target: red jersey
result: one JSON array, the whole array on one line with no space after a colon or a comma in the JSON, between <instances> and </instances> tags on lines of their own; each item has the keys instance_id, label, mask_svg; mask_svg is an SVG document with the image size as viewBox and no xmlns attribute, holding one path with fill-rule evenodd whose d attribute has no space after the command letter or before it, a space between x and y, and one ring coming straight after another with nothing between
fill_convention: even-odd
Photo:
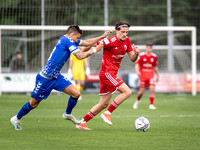
<instances>
[{"instance_id":1,"label":"red jersey","mask_svg":"<svg viewBox=\"0 0 200 150\"><path fill-rule=\"evenodd\" d=\"M109 38L103 39L102 42L104 43L103 54L101 70L100 71L108 72L116 75L120 66L120 64L122 60L126 53L127 52L133 51L133 49L129 38L127 37L125 41L120 42L116 35L113 36Z\"/></svg>"},{"instance_id":2,"label":"red jersey","mask_svg":"<svg viewBox=\"0 0 200 150\"><path fill-rule=\"evenodd\" d=\"M156 54L152 53L151 54L150 56L147 56L145 52L141 52L143 53L140 53L138 58L136 62L136 63L140 65L140 74L141 72L140 80L147 80L151 78L154 78L154 67L157 66L157 58Z\"/></svg>"}]
</instances>

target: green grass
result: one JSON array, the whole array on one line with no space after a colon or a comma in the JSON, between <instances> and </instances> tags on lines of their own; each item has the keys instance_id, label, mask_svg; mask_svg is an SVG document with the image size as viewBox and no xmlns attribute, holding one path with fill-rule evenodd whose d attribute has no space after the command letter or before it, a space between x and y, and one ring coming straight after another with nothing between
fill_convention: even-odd
<instances>
[{"instance_id":1,"label":"green grass","mask_svg":"<svg viewBox=\"0 0 200 150\"><path fill-rule=\"evenodd\" d=\"M113 126L110 126L103 122L99 114L88 123L88 127L94 129L91 131L84 131L76 129L74 124L69 121L63 120L61 117L66 108L68 97L67 95L63 95L51 94L48 99L43 101L40 105L21 120L23 131L15 131L9 121L11 117L17 113L24 103L28 101L31 97L21 94L5 95L0 96L0 149L3 150L22 150L20 149L30 150L34 149L41 150L60 150L67 149L71 150L75 149L86 150L96 150L115 149L126 150L124 149L137 150L195 150L199 149L200 143L200 96L183 95L157 94L156 97L155 104L158 109L156 110L149 110L148 107L149 102L147 93L142 99L142 102L137 110L132 110L132 105L137 94L134 94L127 100L123 103L113 112L112 117ZM98 94L82 94L83 100L79 101L73 112L75 116L81 119L99 100ZM139 116L144 116L150 120L151 126L147 132L137 132L134 128L134 120ZM116 95L114 95L112 99L113 100Z\"/></svg>"}]
</instances>

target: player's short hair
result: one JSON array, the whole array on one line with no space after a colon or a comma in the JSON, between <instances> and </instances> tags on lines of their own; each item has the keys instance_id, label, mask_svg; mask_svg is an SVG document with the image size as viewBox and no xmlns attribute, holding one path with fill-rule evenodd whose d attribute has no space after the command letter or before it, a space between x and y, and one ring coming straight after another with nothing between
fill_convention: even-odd
<instances>
[{"instance_id":1,"label":"player's short hair","mask_svg":"<svg viewBox=\"0 0 200 150\"><path fill-rule=\"evenodd\" d=\"M151 43L147 43L146 46L151 46L152 48L153 44Z\"/></svg>"},{"instance_id":2,"label":"player's short hair","mask_svg":"<svg viewBox=\"0 0 200 150\"><path fill-rule=\"evenodd\" d=\"M66 32L68 34L74 33L78 33L82 34L83 31L79 28L80 27L76 25L72 25L70 26L69 26Z\"/></svg>"},{"instance_id":3,"label":"player's short hair","mask_svg":"<svg viewBox=\"0 0 200 150\"><path fill-rule=\"evenodd\" d=\"M115 25L115 29L118 30L120 30L121 27L128 27L129 29L130 25L128 22L122 21L117 21Z\"/></svg>"}]
</instances>

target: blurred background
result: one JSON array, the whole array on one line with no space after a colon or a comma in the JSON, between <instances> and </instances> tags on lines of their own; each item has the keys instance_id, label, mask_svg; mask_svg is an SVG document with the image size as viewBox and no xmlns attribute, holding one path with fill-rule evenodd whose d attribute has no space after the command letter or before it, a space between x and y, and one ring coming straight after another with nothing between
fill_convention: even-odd
<instances>
[{"instance_id":1,"label":"blurred background","mask_svg":"<svg viewBox=\"0 0 200 150\"><path fill-rule=\"evenodd\" d=\"M197 30L197 67L197 72L200 73L200 38L198 38L200 34L200 0L122 0L47 0L0 0L0 25L22 25L27 26L31 25L52 26L66 26L76 24L82 26L114 26L115 22L119 20L123 20L129 22L133 26L161 26L194 26ZM28 77L23 77L24 73L36 74L44 65L57 41L61 35L65 34L65 30L52 31L48 30L19 30L1 30L1 70L3 77L1 79L5 86L12 81L20 83L28 81ZM139 46L142 52L145 50L145 43L153 43L154 53L158 56L159 70L163 78L158 85L156 90L162 92L187 92L191 90L191 36L191 32L185 31L165 31L161 32L143 31L130 31L128 35L132 43ZM126 55L121 65L119 72L119 76L132 87L137 89L137 78L134 74L134 65ZM89 58L89 63L92 74L97 74L101 65L102 51ZM97 36L105 31L84 31L82 39L86 39ZM21 62L19 62L20 68L12 70L12 63L20 51L21 53ZM167 87L175 88L172 90L164 88L169 81L163 79L173 79L171 84ZM88 82L88 86L97 89L99 86L97 82L90 84ZM67 74L68 62L61 71ZM198 74L197 82L200 83ZM4 85L2 91L6 91ZM197 91L200 89L197 86ZM159 90L163 88L165 90Z\"/></svg>"}]
</instances>

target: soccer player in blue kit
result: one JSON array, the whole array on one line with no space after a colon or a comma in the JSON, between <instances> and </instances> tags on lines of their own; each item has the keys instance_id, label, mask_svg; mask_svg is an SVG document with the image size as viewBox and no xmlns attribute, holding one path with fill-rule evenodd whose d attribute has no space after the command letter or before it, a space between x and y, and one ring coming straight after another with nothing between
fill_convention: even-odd
<instances>
[{"instance_id":1,"label":"soccer player in blue kit","mask_svg":"<svg viewBox=\"0 0 200 150\"><path fill-rule=\"evenodd\" d=\"M10 120L16 131L17 130L22 130L20 122L20 119L27 114L33 109L37 107L42 100L47 98L53 89L58 91L62 91L70 96L66 110L63 115L63 119L70 120L75 124L79 124L80 120L74 117L71 113L74 107L76 106L80 93L71 82L60 73L60 71L65 63L69 57L72 52L75 56L75 57L81 60L99 51L103 48L103 44L98 45L94 49L85 51L78 49L78 46L89 46L95 43L109 35L113 31L107 31L102 35L98 37L85 40L79 40L82 34L82 30L80 30L79 26L73 25L68 28L65 35L61 36L49 57L46 64L42 70L37 74L36 78L35 87L32 92L30 101L23 105L17 115L13 116Z\"/></svg>"}]
</instances>

